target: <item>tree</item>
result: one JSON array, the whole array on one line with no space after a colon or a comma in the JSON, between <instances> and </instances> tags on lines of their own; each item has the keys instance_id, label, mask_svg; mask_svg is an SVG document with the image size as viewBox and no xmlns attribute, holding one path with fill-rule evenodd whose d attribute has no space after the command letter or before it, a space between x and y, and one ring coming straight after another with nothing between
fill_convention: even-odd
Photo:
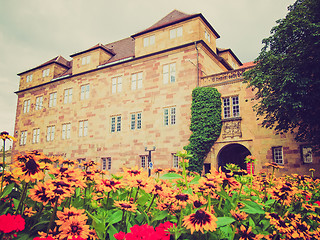
<instances>
[{"instance_id":1,"label":"tree","mask_svg":"<svg viewBox=\"0 0 320 240\"><path fill-rule=\"evenodd\" d=\"M193 90L192 95L191 118L191 122L190 129L192 133L189 139L189 144L183 148L188 151L192 156L189 160L189 166L187 170L197 172L201 174L203 168L203 164L205 159L207 155L210 151L214 143L220 135L222 126L221 119L221 94L215 88L205 87L198 87Z\"/></svg>"},{"instance_id":2,"label":"tree","mask_svg":"<svg viewBox=\"0 0 320 240\"><path fill-rule=\"evenodd\" d=\"M297 0L293 5L288 7L289 12L285 18L277 21L277 25L272 28L270 37L263 40L264 46L255 62L255 67L245 73L245 81L249 83L249 86L256 90L255 98L257 102L254 107L257 115L264 117L262 125L267 128L274 128L277 133L283 133L290 132L295 134L296 141L301 142L307 142L314 146L316 149L320 149L320 109L319 105L320 95L320 0Z\"/></svg>"}]
</instances>

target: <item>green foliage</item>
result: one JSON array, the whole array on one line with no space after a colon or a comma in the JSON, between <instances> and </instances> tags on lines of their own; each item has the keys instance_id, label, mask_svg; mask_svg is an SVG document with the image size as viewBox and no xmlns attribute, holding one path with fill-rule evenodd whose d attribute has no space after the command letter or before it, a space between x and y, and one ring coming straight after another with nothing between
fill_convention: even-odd
<instances>
[{"instance_id":1,"label":"green foliage","mask_svg":"<svg viewBox=\"0 0 320 240\"><path fill-rule=\"evenodd\" d=\"M221 119L221 100L220 98L221 94L214 88L204 87L200 87L194 89L192 93L191 122L190 129L192 133L189 139L189 144L183 148L191 153L188 170L200 173L202 172L203 164L206 157L214 143L220 135L222 126Z\"/></svg>"},{"instance_id":2,"label":"green foliage","mask_svg":"<svg viewBox=\"0 0 320 240\"><path fill-rule=\"evenodd\" d=\"M320 86L320 0L297 0L293 5L288 8L289 12L285 18L277 21L278 25L272 28L270 37L263 40L264 46L255 62L257 66L245 73L245 79L256 91L255 97L258 101L254 108L258 116L263 116L264 119L262 125L267 128L273 128L279 133L294 132L297 141L304 142L309 142L319 149L320 145L320 122L317 120L320 115L320 109L318 105Z\"/></svg>"}]
</instances>

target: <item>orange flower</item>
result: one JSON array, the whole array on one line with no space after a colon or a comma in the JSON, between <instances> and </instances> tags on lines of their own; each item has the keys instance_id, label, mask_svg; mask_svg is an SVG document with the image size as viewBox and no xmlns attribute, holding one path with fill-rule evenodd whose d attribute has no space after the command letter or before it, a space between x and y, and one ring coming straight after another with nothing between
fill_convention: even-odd
<instances>
[{"instance_id":1,"label":"orange flower","mask_svg":"<svg viewBox=\"0 0 320 240\"><path fill-rule=\"evenodd\" d=\"M60 220L56 220L57 225L62 225L68 220L72 217L76 217L79 220L84 222L88 219L86 215L84 215L85 209L77 209L73 207L69 208L64 208L64 211L57 211L57 216L59 219Z\"/></svg>"},{"instance_id":2,"label":"orange flower","mask_svg":"<svg viewBox=\"0 0 320 240\"><path fill-rule=\"evenodd\" d=\"M30 188L30 192L29 197L34 201L42 203L45 205L49 203L53 204L55 202L54 198L55 197L50 194L50 185L46 182L44 185L42 182L38 182L38 184L33 187L35 188L31 189Z\"/></svg>"},{"instance_id":3,"label":"orange flower","mask_svg":"<svg viewBox=\"0 0 320 240\"><path fill-rule=\"evenodd\" d=\"M36 212L37 211L33 211L32 208L32 207L28 208L25 208L24 211L24 215L28 216L29 217L33 216Z\"/></svg>"},{"instance_id":4,"label":"orange flower","mask_svg":"<svg viewBox=\"0 0 320 240\"><path fill-rule=\"evenodd\" d=\"M0 138L4 140L4 141L7 140L17 141L15 137L14 139L14 137L9 135L9 133L5 131L4 131L0 133Z\"/></svg>"},{"instance_id":5,"label":"orange flower","mask_svg":"<svg viewBox=\"0 0 320 240\"><path fill-rule=\"evenodd\" d=\"M230 210L231 215L238 221L242 221L246 219L248 216L249 215L243 212L240 212L240 210L234 211L236 210Z\"/></svg>"},{"instance_id":6,"label":"orange flower","mask_svg":"<svg viewBox=\"0 0 320 240\"><path fill-rule=\"evenodd\" d=\"M102 192L107 192L114 191L114 192L118 189L122 187L122 183L119 181L112 179L105 179L100 180L97 180L97 182L96 187L97 191Z\"/></svg>"},{"instance_id":7,"label":"orange flower","mask_svg":"<svg viewBox=\"0 0 320 240\"><path fill-rule=\"evenodd\" d=\"M203 230L211 231L215 231L217 227L216 223L217 219L213 214L202 209L199 209L194 213L184 217L183 222L183 226L184 226L191 231L192 235L194 231L198 231L200 230L203 234L204 232Z\"/></svg>"},{"instance_id":8,"label":"orange flower","mask_svg":"<svg viewBox=\"0 0 320 240\"><path fill-rule=\"evenodd\" d=\"M247 229L242 225L241 225L239 230L238 228L236 233L239 234L240 237L239 240L258 240L263 238L264 236L260 234L257 235L252 232L252 228L251 226Z\"/></svg>"},{"instance_id":9,"label":"orange flower","mask_svg":"<svg viewBox=\"0 0 320 240\"><path fill-rule=\"evenodd\" d=\"M76 216L72 216L62 224L59 228L60 233L59 235L60 239L66 239L79 238L87 239L90 233L89 227L90 226L86 225L86 221L83 221L83 219Z\"/></svg>"},{"instance_id":10,"label":"orange flower","mask_svg":"<svg viewBox=\"0 0 320 240\"><path fill-rule=\"evenodd\" d=\"M135 212L136 210L136 205L127 201L116 201L115 200L114 205L124 211L128 211Z\"/></svg>"},{"instance_id":11,"label":"orange flower","mask_svg":"<svg viewBox=\"0 0 320 240\"><path fill-rule=\"evenodd\" d=\"M23 156L18 156L18 161L17 161L12 165L15 169L13 170L13 174L18 177L21 181L30 182L34 182L37 180L41 180L43 179L45 175L42 170L45 166L45 163L41 163L37 161L36 157L33 155L25 155Z\"/></svg>"}]
</instances>

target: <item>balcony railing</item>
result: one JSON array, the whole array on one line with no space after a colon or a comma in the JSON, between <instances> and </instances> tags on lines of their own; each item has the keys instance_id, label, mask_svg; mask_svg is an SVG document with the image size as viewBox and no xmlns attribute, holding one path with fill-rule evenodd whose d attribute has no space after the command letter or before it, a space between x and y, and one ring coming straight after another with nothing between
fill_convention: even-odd
<instances>
[{"instance_id":1,"label":"balcony railing","mask_svg":"<svg viewBox=\"0 0 320 240\"><path fill-rule=\"evenodd\" d=\"M200 86L204 86L215 85L221 84L229 82L233 82L237 80L243 80L243 74L244 72L253 67L246 67L248 68L244 68L233 70L226 72L215 74L208 76L202 77L200 81Z\"/></svg>"}]
</instances>

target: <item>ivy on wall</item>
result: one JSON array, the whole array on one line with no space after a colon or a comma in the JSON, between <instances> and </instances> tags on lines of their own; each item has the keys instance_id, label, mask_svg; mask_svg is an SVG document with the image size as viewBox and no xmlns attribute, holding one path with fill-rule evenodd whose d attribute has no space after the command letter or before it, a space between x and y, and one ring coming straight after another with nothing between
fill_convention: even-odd
<instances>
[{"instance_id":1,"label":"ivy on wall","mask_svg":"<svg viewBox=\"0 0 320 240\"><path fill-rule=\"evenodd\" d=\"M189 139L189 144L183 148L188 151L192 156L189 160L189 166L187 170L197 172L201 174L203 168L203 164L205 159L207 155L210 151L213 145L220 135L222 126L221 117L221 95L217 89L209 87L198 87L193 90L192 95L191 118L191 122L190 129L192 133Z\"/></svg>"}]
</instances>

